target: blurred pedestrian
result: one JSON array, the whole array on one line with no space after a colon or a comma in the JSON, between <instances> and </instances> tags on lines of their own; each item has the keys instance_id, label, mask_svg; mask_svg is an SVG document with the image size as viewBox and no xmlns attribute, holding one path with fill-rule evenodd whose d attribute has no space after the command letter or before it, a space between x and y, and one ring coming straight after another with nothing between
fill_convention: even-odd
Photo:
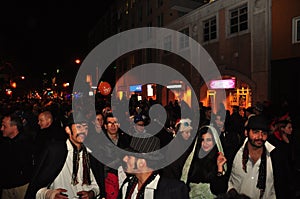
<instances>
[{"instance_id":1,"label":"blurred pedestrian","mask_svg":"<svg viewBox=\"0 0 300 199\"><path fill-rule=\"evenodd\" d=\"M296 164L294 153L294 148L293 144L295 143L293 139L292 138L292 133L293 129L292 125L292 121L287 119L283 119L276 122L275 127L276 125L275 131L268 137L268 141L273 145L275 146L277 151L278 151L278 155L281 160L281 163L282 167L286 167L287 169L285 174L288 178L287 183L283 185L288 189L291 195L291 197L295 196L295 188L296 180L293 175L296 173L295 162Z\"/></svg>"},{"instance_id":2,"label":"blurred pedestrian","mask_svg":"<svg viewBox=\"0 0 300 199\"><path fill-rule=\"evenodd\" d=\"M191 135L193 128L191 125L192 121L188 118L184 118L177 122L175 126L175 131L177 131L176 136L173 141L169 144L166 153L166 161L171 164L167 166L163 169L162 174L162 176L170 178L174 178L180 180L182 174L182 170L185 162L189 154L191 153L192 145Z\"/></svg>"}]
</instances>

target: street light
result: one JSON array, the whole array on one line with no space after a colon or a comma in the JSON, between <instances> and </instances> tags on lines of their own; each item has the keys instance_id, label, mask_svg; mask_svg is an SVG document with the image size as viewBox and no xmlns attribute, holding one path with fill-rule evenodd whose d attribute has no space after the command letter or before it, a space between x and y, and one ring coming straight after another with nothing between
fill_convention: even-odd
<instances>
[{"instance_id":1,"label":"street light","mask_svg":"<svg viewBox=\"0 0 300 199\"><path fill-rule=\"evenodd\" d=\"M25 80L25 76L17 76L13 78L12 77L10 81L10 85L12 88L16 88L17 86L17 82L19 79L24 80Z\"/></svg>"},{"instance_id":2,"label":"street light","mask_svg":"<svg viewBox=\"0 0 300 199\"><path fill-rule=\"evenodd\" d=\"M80 64L81 62L81 60L80 59L76 59L75 62L76 64Z\"/></svg>"}]
</instances>

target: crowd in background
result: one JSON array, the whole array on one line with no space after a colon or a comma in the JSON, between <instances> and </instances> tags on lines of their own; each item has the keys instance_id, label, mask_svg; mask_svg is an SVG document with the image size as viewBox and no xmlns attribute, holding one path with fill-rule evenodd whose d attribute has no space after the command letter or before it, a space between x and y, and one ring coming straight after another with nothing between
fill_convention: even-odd
<instances>
[{"instance_id":1,"label":"crowd in background","mask_svg":"<svg viewBox=\"0 0 300 199\"><path fill-rule=\"evenodd\" d=\"M15 140L0 133L0 151L2 159L7 159L7 165L2 161L0 168L0 189L7 189L21 186L30 182L36 164L40 161L41 153L46 143L52 140L59 140L66 141L68 137L64 129L74 111L78 111L88 124L90 130L86 139L91 143L99 138L97 134L103 134L110 138L112 143L122 148L139 146L141 140L135 139L135 134L144 135L143 139L152 136L158 140L146 140L151 143L158 143L160 149L176 138L176 147L171 148L166 156L172 160L172 150L186 150L179 158L167 167L159 171L161 176L179 180L183 180L183 170L191 153L211 154L204 151L201 143L205 140L220 141L222 148L221 155L219 148L209 149L215 152L204 159L196 159L192 157L185 181L189 186L189 190L194 189L190 185L197 182L202 182L210 184L212 195L221 198L226 192L235 156L243 145L247 136L245 132L248 120L253 116L263 115L270 130L268 141L282 151L279 155L286 158L284 163L289 169L285 174L289 176L290 183L289 192L293 198L299 197L299 185L293 175L299 173L299 152L297 152L298 135L297 116L286 103L277 108L266 102L253 104L254 106L243 109L237 106L233 106L231 111L227 110L221 103L219 112L213 113L211 107L199 104L199 110L192 109L183 101L171 101L164 107L167 117L164 123L161 115L150 114L151 106L160 103L152 99L139 100L135 94L127 101L117 100L112 103L101 98L78 100L76 102L53 99L39 100L35 99L1 100L0 105L0 116L2 123L1 131L3 132L5 123L4 119L7 115L19 117L21 124L19 130L22 135L22 145L12 144ZM118 180L118 171L106 165L104 179L106 187L105 198L115 198L119 195L115 192L120 188ZM151 132L147 132L144 127L153 122L160 127L160 132L154 135ZM182 115L183 109L191 115L199 113L200 117L199 121L191 121L186 115ZM118 115L117 120L111 120L107 118L115 118L114 113L116 108L127 110ZM118 122L122 123L117 128L118 133L115 141L113 137L113 129L109 127L114 127ZM216 139L210 129L212 126L220 136ZM216 175L223 178L211 178L213 168ZM223 171L225 161L227 174ZM217 164L217 160L222 162L221 166ZM89 107L89 104L95 104L95 107ZM193 133L198 135L191 139ZM206 189L202 187L198 189Z\"/></svg>"}]
</instances>

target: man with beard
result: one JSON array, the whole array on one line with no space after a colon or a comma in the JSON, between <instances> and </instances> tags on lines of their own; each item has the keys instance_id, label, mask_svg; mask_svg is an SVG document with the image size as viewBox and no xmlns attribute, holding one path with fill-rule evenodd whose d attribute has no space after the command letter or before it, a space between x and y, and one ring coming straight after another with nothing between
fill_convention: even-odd
<instances>
[{"instance_id":1,"label":"man with beard","mask_svg":"<svg viewBox=\"0 0 300 199\"><path fill-rule=\"evenodd\" d=\"M290 198L287 187L288 181L286 175L287 169L282 162L276 148L267 141L268 135L270 130L268 121L263 116L259 115L250 117L245 128L245 134L246 138L244 143L235 156L232 167L232 169L228 184L228 190L235 189L238 193L247 195L252 199L273 199Z\"/></svg>"},{"instance_id":2,"label":"man with beard","mask_svg":"<svg viewBox=\"0 0 300 199\"><path fill-rule=\"evenodd\" d=\"M68 198L94 198L99 195L104 198L105 197L104 184L104 168L102 164L91 155L91 151L85 147L83 143L88 133L88 126L86 121L84 118L80 118L80 113L77 118L70 117L70 119L67 123L65 130L69 137L66 141L54 141L49 143L41 155L41 161L37 163L36 169L27 191L25 198L30 199L35 198L39 199Z\"/></svg>"},{"instance_id":3,"label":"man with beard","mask_svg":"<svg viewBox=\"0 0 300 199\"><path fill-rule=\"evenodd\" d=\"M185 183L179 180L175 179L167 178L160 176L158 169L159 167L159 162L163 161L164 157L158 150L159 143L155 143L151 144L146 144L147 148L136 145L133 147L127 148L128 152L124 152L124 156L123 161L127 164L123 168L127 175L127 177L123 182L118 195L118 199L172 199L176 198L185 199L189 199L188 188ZM144 142L155 142L155 140L150 140L148 139ZM138 144L142 144L141 142Z\"/></svg>"}]
</instances>

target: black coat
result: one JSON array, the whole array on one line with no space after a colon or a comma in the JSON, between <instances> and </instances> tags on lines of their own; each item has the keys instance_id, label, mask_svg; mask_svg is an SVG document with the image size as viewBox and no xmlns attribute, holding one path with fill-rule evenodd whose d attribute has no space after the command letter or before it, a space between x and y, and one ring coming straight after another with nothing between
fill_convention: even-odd
<instances>
[{"instance_id":1,"label":"black coat","mask_svg":"<svg viewBox=\"0 0 300 199\"><path fill-rule=\"evenodd\" d=\"M169 165L162 169L162 174L160 174L164 177L170 178L174 178L180 180L182 175L182 170L187 159L193 148L194 144L189 141L184 140L181 135L177 135L174 139L176 139L169 146L168 144L168 148L166 152L166 156L167 162L171 162ZM180 157L177 156L181 153Z\"/></svg>"},{"instance_id":2,"label":"black coat","mask_svg":"<svg viewBox=\"0 0 300 199\"><path fill-rule=\"evenodd\" d=\"M16 187L24 185L28 183L31 177L33 170L33 162L34 164L33 155L32 141L22 132L12 139L8 138L4 138L0 139L0 155L1 159L0 170L0 189L3 188L7 189Z\"/></svg>"},{"instance_id":3,"label":"black coat","mask_svg":"<svg viewBox=\"0 0 300 199\"><path fill-rule=\"evenodd\" d=\"M49 186L55 179L61 171L65 163L67 156L68 151L67 150L67 145L65 141L52 141L47 146L41 155L40 163L38 162L32 179L27 190L26 194L25 199L34 199L36 195L37 191L43 187ZM89 155L91 166L92 171L94 175L100 190L101 197L105 197L104 176L104 172L103 165L95 158L90 154Z\"/></svg>"},{"instance_id":4,"label":"black coat","mask_svg":"<svg viewBox=\"0 0 300 199\"><path fill-rule=\"evenodd\" d=\"M276 196L277 199L282 199L293 198L293 193L290 192L291 185L290 172L290 167L287 160L286 156L284 156L279 148L274 148L276 149L273 149L271 153L270 152L272 162L274 181L274 185Z\"/></svg>"}]
</instances>

